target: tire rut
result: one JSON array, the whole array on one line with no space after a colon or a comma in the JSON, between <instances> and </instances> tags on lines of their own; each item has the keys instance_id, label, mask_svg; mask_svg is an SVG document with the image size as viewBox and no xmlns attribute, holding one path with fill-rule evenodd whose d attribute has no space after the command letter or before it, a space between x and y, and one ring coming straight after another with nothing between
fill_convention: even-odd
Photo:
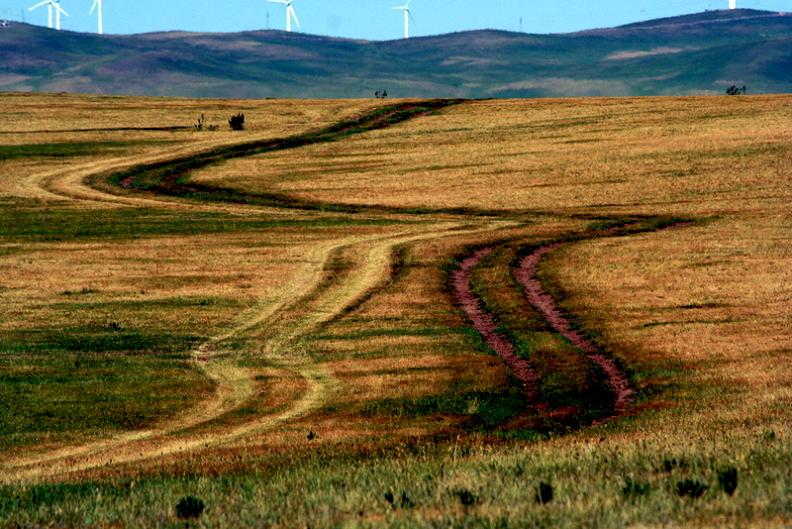
<instances>
[{"instance_id":1,"label":"tire rut","mask_svg":"<svg viewBox=\"0 0 792 529\"><path fill-rule=\"evenodd\" d=\"M613 359L600 352L592 342L573 329L569 320L563 315L554 299L545 291L536 275L540 261L547 254L562 247L564 243L557 243L540 248L524 257L513 271L515 277L523 288L525 295L533 307L541 313L547 323L558 333L580 350L584 352L589 360L596 364L605 373L608 383L614 395L611 415L601 417L594 421L594 425L603 423L625 414L632 402L633 391L626 374Z\"/></svg>"},{"instance_id":2,"label":"tire rut","mask_svg":"<svg viewBox=\"0 0 792 529\"><path fill-rule=\"evenodd\" d=\"M480 263L483 259L493 252L494 248L485 248L475 252L463 260L459 267L454 272L452 278L453 287L456 298L475 330L479 332L486 342L504 361L514 374L523 383L523 392L527 402L532 403L537 400L539 378L529 362L518 355L513 344L497 330L497 325L493 316L483 308L483 303L473 291L471 285L472 272Z\"/></svg>"}]
</instances>

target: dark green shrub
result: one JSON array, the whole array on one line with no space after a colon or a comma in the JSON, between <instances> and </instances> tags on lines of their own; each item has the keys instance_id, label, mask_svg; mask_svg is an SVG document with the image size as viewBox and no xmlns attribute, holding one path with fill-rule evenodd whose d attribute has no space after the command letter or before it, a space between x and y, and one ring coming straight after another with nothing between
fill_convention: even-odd
<instances>
[{"instance_id":1,"label":"dark green shrub","mask_svg":"<svg viewBox=\"0 0 792 529\"><path fill-rule=\"evenodd\" d=\"M205 505L202 500L192 496L188 496L181 499L176 506L176 512L178 517L182 519L197 519L202 515L205 509Z\"/></svg>"},{"instance_id":2,"label":"dark green shrub","mask_svg":"<svg viewBox=\"0 0 792 529\"><path fill-rule=\"evenodd\" d=\"M686 479L685 480L677 482L676 487L676 492L678 496L683 497L687 496L693 499L696 499L702 496L707 490L708 486L696 480Z\"/></svg>"},{"instance_id":3,"label":"dark green shrub","mask_svg":"<svg viewBox=\"0 0 792 529\"><path fill-rule=\"evenodd\" d=\"M454 492L458 498L461 504L465 507L469 507L477 502L477 497L470 491L466 489L460 489Z\"/></svg>"},{"instance_id":4,"label":"dark green shrub","mask_svg":"<svg viewBox=\"0 0 792 529\"><path fill-rule=\"evenodd\" d=\"M718 481L720 486L725 493L731 496L736 490L738 483L738 470L734 467L729 467L718 471Z\"/></svg>"},{"instance_id":5,"label":"dark green shrub","mask_svg":"<svg viewBox=\"0 0 792 529\"><path fill-rule=\"evenodd\" d=\"M244 114L240 113L231 117L229 120L229 125L232 130L239 131L244 130L245 118Z\"/></svg>"},{"instance_id":6,"label":"dark green shrub","mask_svg":"<svg viewBox=\"0 0 792 529\"><path fill-rule=\"evenodd\" d=\"M552 485L548 483L544 482L540 482L538 486L535 498L538 503L545 504L549 503L553 500L554 494L554 490Z\"/></svg>"}]
</instances>

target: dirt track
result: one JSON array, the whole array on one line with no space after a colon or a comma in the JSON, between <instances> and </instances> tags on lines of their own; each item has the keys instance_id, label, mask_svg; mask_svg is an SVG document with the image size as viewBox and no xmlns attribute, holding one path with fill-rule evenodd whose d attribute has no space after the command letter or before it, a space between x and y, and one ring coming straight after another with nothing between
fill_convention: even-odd
<instances>
[{"instance_id":1,"label":"dirt track","mask_svg":"<svg viewBox=\"0 0 792 529\"><path fill-rule=\"evenodd\" d=\"M595 423L600 423L624 414L631 403L633 393L626 375L613 359L603 354L597 350L593 343L571 328L569 320L562 314L553 298L545 292L540 282L536 276L538 266L543 256L561 247L563 243L558 243L542 247L522 259L519 266L514 271L514 275L522 286L529 301L543 316L552 328L567 339L575 346L584 352L590 360L599 366L605 374L614 395L611 415L599 418Z\"/></svg>"},{"instance_id":2,"label":"dirt track","mask_svg":"<svg viewBox=\"0 0 792 529\"><path fill-rule=\"evenodd\" d=\"M390 258L395 247L423 240L492 230L513 223L500 221L466 222L441 220L415 226L390 235L368 235L331 240L313 247L302 268L275 298L264 300L254 309L242 315L225 331L211 338L191 353L194 365L215 383L216 390L210 398L175 418L152 429L128 432L108 439L26 455L2 462L2 480L25 481L47 479L89 469L150 459L188 451L238 442L285 422L305 415L323 404L334 389L336 382L325 368L302 352L301 340L318 326L336 317L387 280L390 269ZM189 159L198 153L231 147L226 144L212 144L205 142L186 148L74 166L69 169L31 175L20 183L19 194L45 199L55 199L93 207L153 207L184 210L232 212L238 214L265 213L279 215L285 213L275 208L226 204L194 203L177 198L129 193L114 194L86 184L95 176L140 165ZM197 426L207 424L242 406L255 396L253 373L236 365L240 352L224 349L224 343L263 325L280 329L268 342L262 354L276 369L298 374L305 382L305 390L278 413L258 417L231 427L219 427L206 433L183 433ZM339 252L352 252L361 257L358 265L341 279L328 284L323 281L323 271L328 261ZM294 309L311 307L307 312Z\"/></svg>"},{"instance_id":3,"label":"dirt track","mask_svg":"<svg viewBox=\"0 0 792 529\"><path fill-rule=\"evenodd\" d=\"M536 373L531 366L530 362L518 356L512 343L497 331L497 325L492 315L483 308L481 301L471 289L471 276L474 269L482 260L492 252L493 248L485 248L475 252L463 261L453 275L453 286L457 300L470 320L474 329L480 333L486 342L504 361L523 384L523 390L527 402L532 403L537 400L537 386L539 381Z\"/></svg>"}]
</instances>

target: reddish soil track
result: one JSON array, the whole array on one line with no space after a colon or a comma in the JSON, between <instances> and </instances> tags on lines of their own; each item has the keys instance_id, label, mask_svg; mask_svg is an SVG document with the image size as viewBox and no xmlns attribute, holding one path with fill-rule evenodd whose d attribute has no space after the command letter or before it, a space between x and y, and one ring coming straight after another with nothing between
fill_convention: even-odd
<instances>
[{"instance_id":1,"label":"reddish soil track","mask_svg":"<svg viewBox=\"0 0 792 529\"><path fill-rule=\"evenodd\" d=\"M519 357L516 353L513 344L498 332L496 323L492 315L485 311L478 297L473 293L470 283L473 269L488 255L492 252L493 248L486 248L477 251L465 259L454 273L452 278L454 291L457 299L466 314L471 321L474 329L482 335L486 342L505 362L515 375L523 384L524 395L529 402L535 402L537 397L538 377L528 361Z\"/></svg>"},{"instance_id":2,"label":"reddish soil track","mask_svg":"<svg viewBox=\"0 0 792 529\"><path fill-rule=\"evenodd\" d=\"M552 297L544 291L540 282L536 277L537 268L543 256L561 247L563 243L557 243L540 248L521 260L519 267L514 270L514 276L523 287L529 301L544 317L554 330L566 338L574 345L587 354L589 359L595 363L603 370L614 393L614 400L612 412L610 416L600 418L593 424L600 424L625 413L632 401L633 390L631 389L626 375L613 359L603 354L597 350L593 343L571 328L571 324L558 308Z\"/></svg>"}]
</instances>

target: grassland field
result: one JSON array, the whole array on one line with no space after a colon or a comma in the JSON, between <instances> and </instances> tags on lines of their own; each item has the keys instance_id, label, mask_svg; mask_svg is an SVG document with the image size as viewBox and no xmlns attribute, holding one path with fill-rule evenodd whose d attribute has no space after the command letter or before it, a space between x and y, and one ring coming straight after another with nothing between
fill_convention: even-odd
<instances>
[{"instance_id":1,"label":"grassland field","mask_svg":"<svg viewBox=\"0 0 792 529\"><path fill-rule=\"evenodd\" d=\"M246 101L12 94L0 96L0 527L474 527L478 528L589 527L792 527L792 96L530 100ZM526 256L551 245L534 276L560 316L593 350L577 347L529 297L518 270ZM199 498L206 510L186 521L175 507L185 497ZM630 386L623 410L612 375L597 358L605 358ZM246 114L246 131L230 131L225 121L238 111ZM481 256L461 283L455 279L473 254ZM217 131L193 126L201 114ZM512 351L517 362L498 355L500 344Z\"/></svg>"}]
</instances>

